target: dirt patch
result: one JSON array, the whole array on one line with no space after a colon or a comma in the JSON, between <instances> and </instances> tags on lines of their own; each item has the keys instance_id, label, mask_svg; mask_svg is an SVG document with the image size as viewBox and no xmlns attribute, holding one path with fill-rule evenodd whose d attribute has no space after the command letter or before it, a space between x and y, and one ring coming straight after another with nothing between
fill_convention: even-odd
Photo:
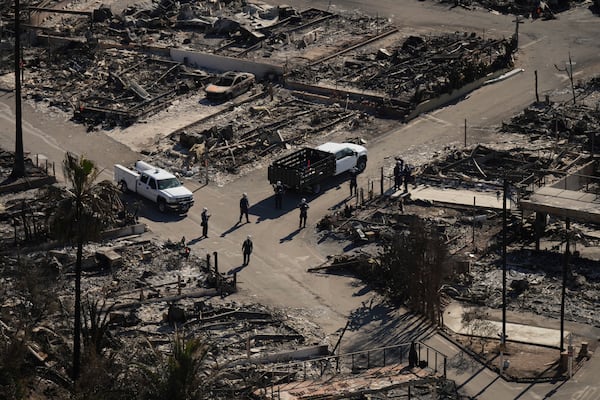
<instances>
[{"instance_id":1,"label":"dirt patch","mask_svg":"<svg viewBox=\"0 0 600 400\"><path fill-rule=\"evenodd\" d=\"M502 373L507 379L521 382L534 381L545 381L567 379L568 369L562 368L560 364L560 353L558 349L521 343L507 342L502 357L500 353L500 345L498 340L487 339L454 334L449 336L465 350L448 360L449 365L464 373L473 372L482 364L496 371L500 371L503 364ZM586 338L574 335L572 344L578 350L583 342L589 343L590 355L588 356L575 354L573 365L573 374L577 371L595 350L597 343Z\"/></svg>"}]
</instances>

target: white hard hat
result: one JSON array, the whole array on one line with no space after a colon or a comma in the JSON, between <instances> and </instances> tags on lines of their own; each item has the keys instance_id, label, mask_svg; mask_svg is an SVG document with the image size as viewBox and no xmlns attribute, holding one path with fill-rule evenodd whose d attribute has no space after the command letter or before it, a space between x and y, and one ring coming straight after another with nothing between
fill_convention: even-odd
<instances>
[{"instance_id":1,"label":"white hard hat","mask_svg":"<svg viewBox=\"0 0 600 400\"><path fill-rule=\"evenodd\" d=\"M205 206L203 209L203 211L207 211L208 210Z\"/></svg>"},{"instance_id":2,"label":"white hard hat","mask_svg":"<svg viewBox=\"0 0 600 400\"><path fill-rule=\"evenodd\" d=\"M251 239L251 235L247 235L247 239Z\"/></svg>"},{"instance_id":3,"label":"white hard hat","mask_svg":"<svg viewBox=\"0 0 600 400\"><path fill-rule=\"evenodd\" d=\"M277 185L281 185L281 181L277 181Z\"/></svg>"},{"instance_id":4,"label":"white hard hat","mask_svg":"<svg viewBox=\"0 0 600 400\"><path fill-rule=\"evenodd\" d=\"M243 193L243 197L247 197L247 193Z\"/></svg>"},{"instance_id":5,"label":"white hard hat","mask_svg":"<svg viewBox=\"0 0 600 400\"><path fill-rule=\"evenodd\" d=\"M306 202L306 198L302 198L301 200L302 202Z\"/></svg>"}]
</instances>

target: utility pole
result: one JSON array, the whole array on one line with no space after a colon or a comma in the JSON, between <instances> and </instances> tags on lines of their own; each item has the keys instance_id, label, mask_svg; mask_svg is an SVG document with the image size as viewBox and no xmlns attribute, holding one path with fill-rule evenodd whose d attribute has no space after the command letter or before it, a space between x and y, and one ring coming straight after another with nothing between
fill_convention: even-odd
<instances>
[{"instance_id":1,"label":"utility pole","mask_svg":"<svg viewBox=\"0 0 600 400\"><path fill-rule=\"evenodd\" d=\"M503 185L503 202L502 225L502 330L500 334L500 365L499 367L500 375L502 375L504 370L504 353L506 349L505 340L506 342L506 272L507 266L506 251L507 209L506 199L507 193L507 188L508 184L506 178L504 178Z\"/></svg>"},{"instance_id":2,"label":"utility pole","mask_svg":"<svg viewBox=\"0 0 600 400\"><path fill-rule=\"evenodd\" d=\"M464 145L466 148L467 144L467 120L465 117L464 122Z\"/></svg>"},{"instance_id":3,"label":"utility pole","mask_svg":"<svg viewBox=\"0 0 600 400\"><path fill-rule=\"evenodd\" d=\"M473 204L472 223L472 237L473 251L476 251L475 240L475 231L476 203L476 198L474 195L473 200Z\"/></svg>"},{"instance_id":4,"label":"utility pole","mask_svg":"<svg viewBox=\"0 0 600 400\"><path fill-rule=\"evenodd\" d=\"M561 307L560 320L560 352L564 351L564 318L565 306L566 288L568 272L570 251L570 235L569 231L570 227L570 219L566 217L566 247L564 257L564 261L562 275Z\"/></svg>"},{"instance_id":5,"label":"utility pole","mask_svg":"<svg viewBox=\"0 0 600 400\"><path fill-rule=\"evenodd\" d=\"M22 119L21 88L21 59L22 61L20 45L20 5L19 0L15 0L15 18L14 22L15 26L14 60L15 78L15 124L16 128L15 137L15 148L14 165L11 174L11 179L17 179L25 176L24 147L23 142Z\"/></svg>"},{"instance_id":6,"label":"utility pole","mask_svg":"<svg viewBox=\"0 0 600 400\"><path fill-rule=\"evenodd\" d=\"M501 345L501 351L504 351L506 336L506 285L507 263L507 256L506 252L507 242L506 236L507 228L507 201L506 201L508 189L508 182L505 177L503 184L503 195L502 240L502 322ZM501 369L504 367L501 364ZM501 362L503 360L501 355Z\"/></svg>"}]
</instances>

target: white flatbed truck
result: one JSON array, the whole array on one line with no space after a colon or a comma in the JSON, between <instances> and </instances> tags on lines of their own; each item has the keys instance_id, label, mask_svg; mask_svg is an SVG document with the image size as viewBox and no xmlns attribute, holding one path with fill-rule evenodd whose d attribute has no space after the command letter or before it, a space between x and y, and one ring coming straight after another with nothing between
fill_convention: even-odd
<instances>
[{"instance_id":1,"label":"white flatbed truck","mask_svg":"<svg viewBox=\"0 0 600 400\"><path fill-rule=\"evenodd\" d=\"M354 170L355 174L361 173L365 170L367 163L367 149L360 145L352 143L341 143L327 142L315 148L305 147L275 160L268 168L268 179L271 184L281 182L285 187L304 192L319 193L321 182L331 177Z\"/></svg>"},{"instance_id":2,"label":"white flatbed truck","mask_svg":"<svg viewBox=\"0 0 600 400\"><path fill-rule=\"evenodd\" d=\"M137 161L133 170L119 164L114 164L114 180L123 192L131 191L157 204L159 211L164 212L170 210L185 213L191 208L194 203L193 194L189 189L185 188L176 176L164 170L142 161Z\"/></svg>"}]
</instances>

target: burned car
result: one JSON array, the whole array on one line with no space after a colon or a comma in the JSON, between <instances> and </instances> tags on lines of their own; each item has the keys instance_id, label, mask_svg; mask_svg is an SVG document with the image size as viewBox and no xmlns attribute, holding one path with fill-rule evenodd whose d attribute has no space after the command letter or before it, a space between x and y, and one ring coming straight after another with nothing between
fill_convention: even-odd
<instances>
[{"instance_id":1,"label":"burned car","mask_svg":"<svg viewBox=\"0 0 600 400\"><path fill-rule=\"evenodd\" d=\"M210 84L205 87L205 91L207 99L217 101L229 100L249 90L255 82L255 77L253 74L244 72L234 72L230 71L223 74L213 83Z\"/></svg>"}]
</instances>

